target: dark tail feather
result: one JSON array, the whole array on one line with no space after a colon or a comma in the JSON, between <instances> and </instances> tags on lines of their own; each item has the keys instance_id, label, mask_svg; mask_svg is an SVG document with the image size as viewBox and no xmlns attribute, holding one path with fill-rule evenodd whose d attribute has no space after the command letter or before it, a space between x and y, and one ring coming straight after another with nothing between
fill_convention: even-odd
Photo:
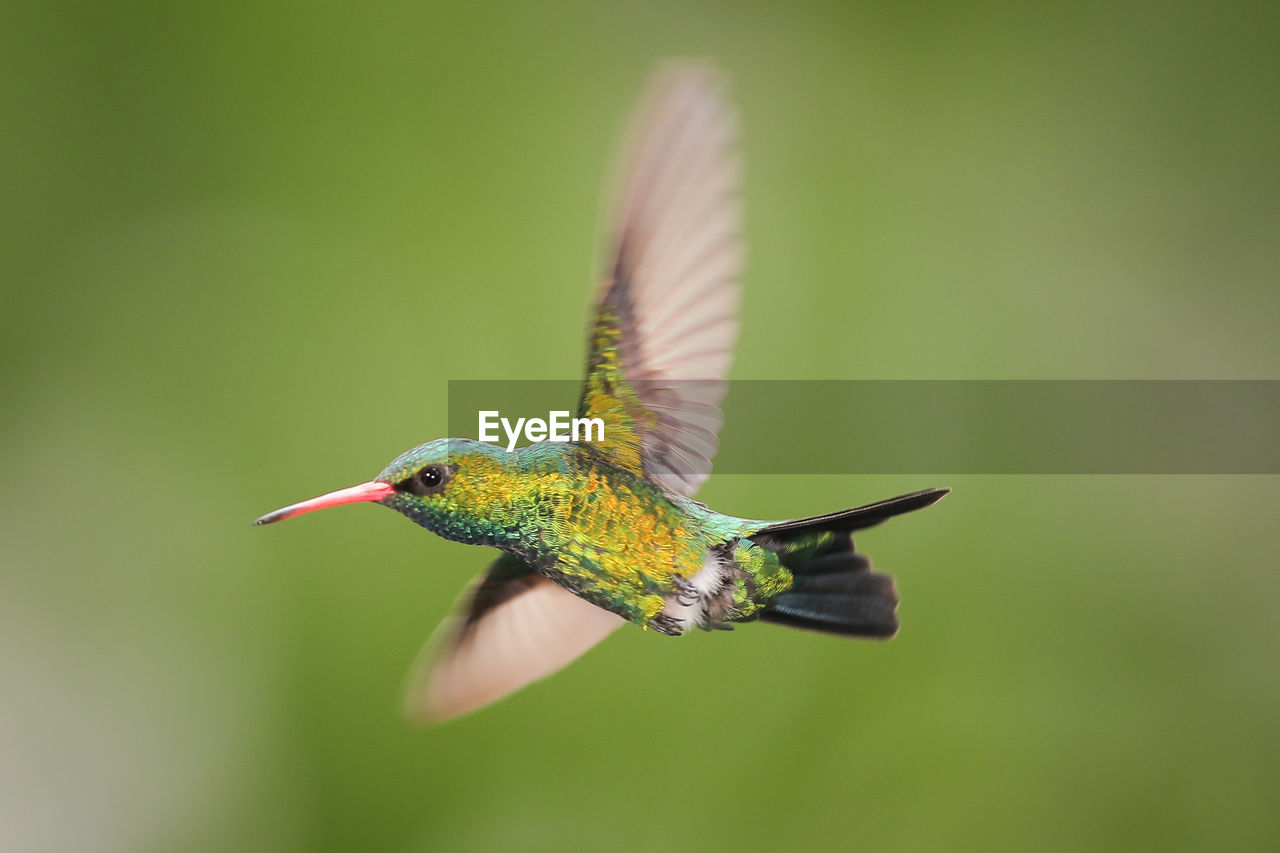
<instances>
[{"instance_id":1,"label":"dark tail feather","mask_svg":"<svg viewBox=\"0 0 1280 853\"><path fill-rule=\"evenodd\" d=\"M787 538L792 534L811 531L851 532L875 526L894 516L930 506L943 498L951 490L944 488L934 488L892 498L860 507L812 517L777 523L758 530L752 538L757 541L762 537Z\"/></svg>"},{"instance_id":2,"label":"dark tail feather","mask_svg":"<svg viewBox=\"0 0 1280 853\"><path fill-rule=\"evenodd\" d=\"M898 631L896 608L899 598L891 576L872 571L868 557L854 551L851 532L874 526L894 516L929 506L948 494L948 489L930 489L827 515L787 521L761 528L751 536L753 541L778 553L785 561L805 554L809 558L798 565L789 564L794 577L792 588L770 599L760 614L760 619L801 628L851 636L889 639ZM835 538L821 535L835 533Z\"/></svg>"},{"instance_id":3,"label":"dark tail feather","mask_svg":"<svg viewBox=\"0 0 1280 853\"><path fill-rule=\"evenodd\" d=\"M822 569L814 573L797 573L791 589L772 598L760 614L760 619L794 627L852 636L888 638L896 634L898 627L896 612L898 597L892 576L869 571L869 563L864 556L850 551L842 554L830 554L812 561L804 569L822 563Z\"/></svg>"}]
</instances>

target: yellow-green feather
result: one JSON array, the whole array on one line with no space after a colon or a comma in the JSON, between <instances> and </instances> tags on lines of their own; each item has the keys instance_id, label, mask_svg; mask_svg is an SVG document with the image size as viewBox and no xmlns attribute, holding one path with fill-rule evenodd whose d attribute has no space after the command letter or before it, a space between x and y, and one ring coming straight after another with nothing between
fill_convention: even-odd
<instances>
[{"instance_id":1,"label":"yellow-green feather","mask_svg":"<svg viewBox=\"0 0 1280 853\"><path fill-rule=\"evenodd\" d=\"M656 616L678 588L676 577L692 578L702 570L708 550L727 545L740 573L733 606L725 616L726 622L752 618L769 599L790 588L793 578L783 556L750 541L750 533L764 524L723 515L689 499L671 495L652 482L599 453L593 446L541 443L510 453L492 446L454 439L422 445L391 465L381 477L392 483L427 464L445 462L457 466L457 475L439 495L424 498L399 493L386 503L438 533L454 540L502 548L592 602L643 626Z\"/></svg>"}]
</instances>

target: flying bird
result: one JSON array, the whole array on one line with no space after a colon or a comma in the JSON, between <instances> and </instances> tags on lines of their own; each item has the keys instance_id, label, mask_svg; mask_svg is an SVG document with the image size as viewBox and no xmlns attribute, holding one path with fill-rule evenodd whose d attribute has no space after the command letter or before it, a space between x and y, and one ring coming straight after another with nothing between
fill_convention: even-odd
<instances>
[{"instance_id":1,"label":"flying bird","mask_svg":"<svg viewBox=\"0 0 1280 853\"><path fill-rule=\"evenodd\" d=\"M499 555L462 595L454 615L438 629L411 675L406 707L414 717L437 722L475 709L562 668L626 622L670 636L758 620L853 637L888 638L898 631L896 585L854 549L852 533L939 501L949 490L930 489L820 516L781 521L750 520L716 512L691 497L710 474L734 341L743 255L735 117L727 102L724 77L711 67L683 64L660 70L633 122L617 189L607 263L595 303L579 416L604 421L603 440L533 444L514 450L461 438L437 439L404 452L371 481L276 510L255 521L263 525L325 507L360 502L381 503L445 539L498 549Z\"/></svg>"}]
</instances>

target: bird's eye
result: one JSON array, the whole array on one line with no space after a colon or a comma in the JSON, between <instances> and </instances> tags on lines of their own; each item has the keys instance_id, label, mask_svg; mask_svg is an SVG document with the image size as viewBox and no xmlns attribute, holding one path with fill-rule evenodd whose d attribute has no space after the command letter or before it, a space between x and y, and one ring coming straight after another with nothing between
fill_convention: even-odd
<instances>
[{"instance_id":1,"label":"bird's eye","mask_svg":"<svg viewBox=\"0 0 1280 853\"><path fill-rule=\"evenodd\" d=\"M418 474L417 477L421 485L426 489L432 489L440 485L444 478L444 473L440 466L432 465L424 467Z\"/></svg>"},{"instance_id":2,"label":"bird's eye","mask_svg":"<svg viewBox=\"0 0 1280 853\"><path fill-rule=\"evenodd\" d=\"M443 465L434 464L425 466L410 476L396 483L395 487L398 491L410 493L420 497L441 492L452 478L456 468L451 465Z\"/></svg>"}]
</instances>

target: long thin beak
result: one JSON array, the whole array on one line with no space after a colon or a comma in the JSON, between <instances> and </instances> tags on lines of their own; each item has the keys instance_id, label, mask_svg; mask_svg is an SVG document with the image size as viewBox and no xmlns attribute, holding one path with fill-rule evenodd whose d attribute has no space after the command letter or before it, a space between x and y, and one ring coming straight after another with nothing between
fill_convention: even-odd
<instances>
[{"instance_id":1,"label":"long thin beak","mask_svg":"<svg viewBox=\"0 0 1280 853\"><path fill-rule=\"evenodd\" d=\"M396 491L390 484L374 481L332 492L306 501L287 506L262 516L255 521L254 525L269 524L301 514L325 508L359 502L372 502L381 501Z\"/></svg>"}]
</instances>

